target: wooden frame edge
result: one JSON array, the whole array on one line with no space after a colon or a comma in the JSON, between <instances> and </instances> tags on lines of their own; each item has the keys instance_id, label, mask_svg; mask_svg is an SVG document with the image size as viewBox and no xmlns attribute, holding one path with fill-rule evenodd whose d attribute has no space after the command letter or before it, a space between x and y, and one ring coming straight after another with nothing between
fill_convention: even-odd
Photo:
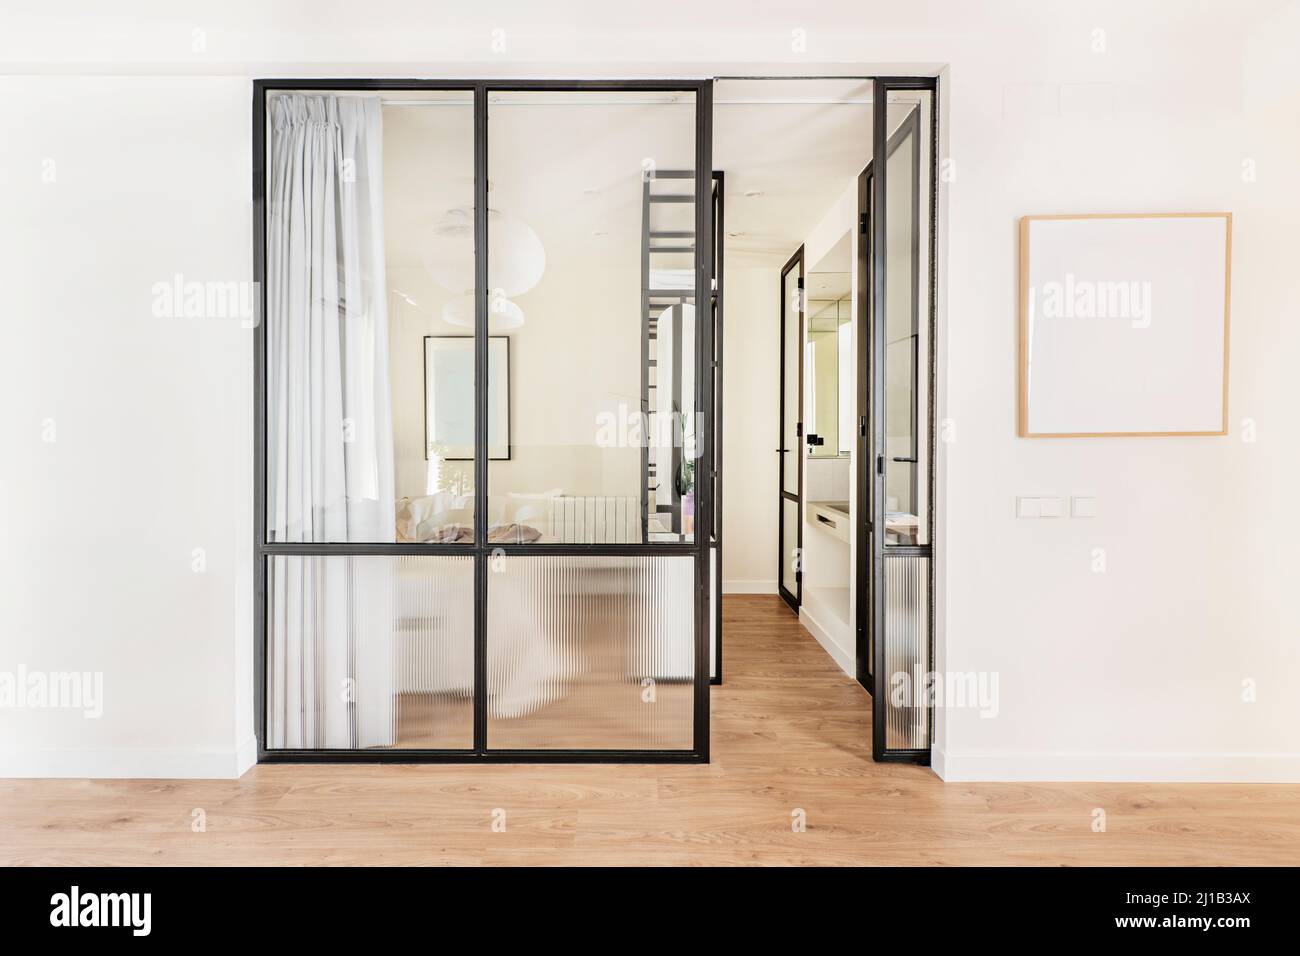
<instances>
[{"instance_id":1,"label":"wooden frame edge","mask_svg":"<svg viewBox=\"0 0 1300 956\"><path fill-rule=\"evenodd\" d=\"M1231 211L1205 212L1038 214L1021 216L1019 222L1019 264L1017 432L1017 437L1031 439L1046 438L1213 437L1225 437L1229 432L1230 317L1231 309L1231 264L1233 215ZM1155 431L1038 433L1029 431L1028 410L1028 364L1029 232L1031 223L1038 221L1059 221L1105 219L1156 219L1160 218L1222 218L1225 222L1225 265L1222 397L1222 423L1219 431Z\"/></svg>"}]
</instances>

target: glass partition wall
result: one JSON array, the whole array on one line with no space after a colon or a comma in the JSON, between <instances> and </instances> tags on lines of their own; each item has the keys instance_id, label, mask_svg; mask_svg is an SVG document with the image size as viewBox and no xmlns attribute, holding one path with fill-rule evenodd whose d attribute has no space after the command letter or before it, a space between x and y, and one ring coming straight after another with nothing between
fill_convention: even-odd
<instances>
[{"instance_id":1,"label":"glass partition wall","mask_svg":"<svg viewBox=\"0 0 1300 956\"><path fill-rule=\"evenodd\" d=\"M257 334L257 475L258 731L261 760L707 760L712 618L709 602L718 538L714 533L712 198L709 82L261 81L254 86L256 257L265 310Z\"/></svg>"},{"instance_id":2,"label":"glass partition wall","mask_svg":"<svg viewBox=\"0 0 1300 956\"><path fill-rule=\"evenodd\" d=\"M721 551L720 466L715 403L720 406L721 258L716 240L723 172L711 172L711 81L310 81L257 81L254 92L255 273L263 307L255 338L255 659L260 760L707 761L709 675L720 663L721 619L711 613ZM868 502L857 563L873 690L873 755L878 759L927 761L932 730L934 530L934 236L937 85L933 79L874 80L872 163L863 174L869 318L859 353L860 500ZM785 333L800 344L805 302L798 256L781 276ZM799 601L798 531L781 514L781 591ZM802 360L792 346L781 399L800 409ZM800 487L798 456L781 457L782 510ZM799 414L782 419L781 448L799 445Z\"/></svg>"}]
</instances>

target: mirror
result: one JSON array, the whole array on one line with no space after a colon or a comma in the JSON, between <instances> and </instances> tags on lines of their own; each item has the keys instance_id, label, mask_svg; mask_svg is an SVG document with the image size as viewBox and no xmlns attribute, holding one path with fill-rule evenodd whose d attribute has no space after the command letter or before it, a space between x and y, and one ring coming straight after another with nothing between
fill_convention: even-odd
<instances>
[{"instance_id":1,"label":"mirror","mask_svg":"<svg viewBox=\"0 0 1300 956\"><path fill-rule=\"evenodd\" d=\"M852 364L852 315L851 272L810 272L807 284L807 339L805 351L807 390L806 436L809 458L849 457L853 443Z\"/></svg>"}]
</instances>

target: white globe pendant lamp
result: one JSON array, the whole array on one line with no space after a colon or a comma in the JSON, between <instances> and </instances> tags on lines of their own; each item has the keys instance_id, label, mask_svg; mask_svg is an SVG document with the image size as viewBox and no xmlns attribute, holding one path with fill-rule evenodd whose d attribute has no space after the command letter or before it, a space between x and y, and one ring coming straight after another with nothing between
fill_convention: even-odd
<instances>
[{"instance_id":1,"label":"white globe pendant lamp","mask_svg":"<svg viewBox=\"0 0 1300 956\"><path fill-rule=\"evenodd\" d=\"M504 331L521 327L524 323L524 314L517 304L503 297L494 297L489 303L489 330L493 332ZM472 293L451 300L443 308L441 315L442 320L449 324L472 329L475 323L475 297Z\"/></svg>"},{"instance_id":2,"label":"white globe pendant lamp","mask_svg":"<svg viewBox=\"0 0 1300 956\"><path fill-rule=\"evenodd\" d=\"M542 278L546 266L545 250L535 231L523 221L490 208L488 214L489 258L489 283L494 290L499 289L506 298L513 298L534 288ZM435 225L425 250L426 266L435 281L450 291L464 294L474 292L474 227L472 207L454 207Z\"/></svg>"}]
</instances>

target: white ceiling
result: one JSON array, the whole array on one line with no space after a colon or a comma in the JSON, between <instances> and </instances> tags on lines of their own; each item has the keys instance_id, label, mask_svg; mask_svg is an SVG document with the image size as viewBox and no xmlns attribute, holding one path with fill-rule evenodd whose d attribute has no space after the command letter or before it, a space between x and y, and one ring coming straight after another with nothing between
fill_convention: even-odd
<instances>
[{"instance_id":1,"label":"white ceiling","mask_svg":"<svg viewBox=\"0 0 1300 956\"><path fill-rule=\"evenodd\" d=\"M871 126L870 83L866 81L768 80L718 80L714 89L714 166L726 172L725 247L728 262L752 265L783 264L871 159ZM753 190L762 195L745 196Z\"/></svg>"}]
</instances>

